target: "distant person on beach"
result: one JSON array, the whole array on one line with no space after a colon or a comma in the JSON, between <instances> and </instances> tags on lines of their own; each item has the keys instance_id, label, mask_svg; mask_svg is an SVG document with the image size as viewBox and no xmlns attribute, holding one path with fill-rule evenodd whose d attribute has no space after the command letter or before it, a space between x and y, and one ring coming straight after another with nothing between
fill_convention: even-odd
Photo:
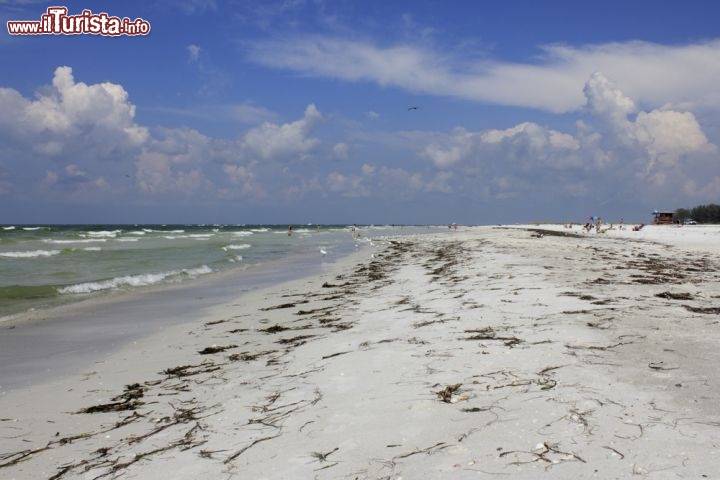
<instances>
[{"instance_id":1,"label":"distant person on beach","mask_svg":"<svg viewBox=\"0 0 720 480\"><path fill-rule=\"evenodd\" d=\"M293 227L291 226L288 227L288 231L287 233L288 237L292 236L293 231Z\"/></svg>"}]
</instances>

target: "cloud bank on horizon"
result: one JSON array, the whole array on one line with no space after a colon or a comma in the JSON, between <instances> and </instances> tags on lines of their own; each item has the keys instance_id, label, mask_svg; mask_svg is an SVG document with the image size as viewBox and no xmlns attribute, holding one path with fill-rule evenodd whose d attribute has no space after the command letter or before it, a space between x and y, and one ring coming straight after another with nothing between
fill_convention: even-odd
<instances>
[{"instance_id":1,"label":"cloud bank on horizon","mask_svg":"<svg viewBox=\"0 0 720 480\"><path fill-rule=\"evenodd\" d=\"M13 208L0 215L0 222L106 221L271 222L312 220L318 222L494 223L498 221L563 220L589 214L632 217L628 209L671 208L717 202L720 194L717 117L720 110L720 38L669 45L645 41L539 45L540 54L525 62L467 53L467 48L449 51L429 42L392 41L331 33L262 31L235 43L238 51L227 53L243 66L235 72L240 79L248 69L257 74L243 85L249 90L272 90L273 95L235 97L223 91L231 68L218 60L221 49L199 33L175 52L178 66L196 74L192 98L144 105L133 98L149 98L141 83L113 81L109 66L98 77L111 79L87 83L71 64L52 65L52 55L40 62L48 77L13 86L0 78L0 200ZM214 15L227 6L186 2L178 15ZM373 97L399 97L391 111L362 103ZM23 50L23 39L12 38L0 48ZM146 73L163 83L163 72ZM115 218L97 218L109 210ZM279 9L272 18L283 18Z\"/></svg>"},{"instance_id":2,"label":"cloud bank on horizon","mask_svg":"<svg viewBox=\"0 0 720 480\"><path fill-rule=\"evenodd\" d=\"M402 44L380 47L370 42L362 42L327 36L305 36L297 38L286 38L260 41L249 46L249 57L254 61L266 66L291 70L309 76L337 78L341 80L374 82L384 86L394 86L414 92L455 97L467 100L503 105L544 109L558 114L582 108L586 100L579 86L594 72L604 72L618 82L637 100L651 105L720 106L720 96L715 85L720 76L720 40L677 46L669 46L637 41L580 46L558 45L540 45L542 53L533 63L502 62L494 59L471 59L449 55L444 52Z\"/></svg>"}]
</instances>

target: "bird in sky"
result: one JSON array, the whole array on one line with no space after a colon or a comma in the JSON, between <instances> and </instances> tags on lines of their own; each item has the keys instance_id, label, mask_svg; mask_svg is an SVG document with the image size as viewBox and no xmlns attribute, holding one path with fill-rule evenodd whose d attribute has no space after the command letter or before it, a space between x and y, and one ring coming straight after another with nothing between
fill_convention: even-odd
<instances>
[{"instance_id":1,"label":"bird in sky","mask_svg":"<svg viewBox=\"0 0 720 480\"><path fill-rule=\"evenodd\" d=\"M417 106L410 106L409 108L408 106L408 111L415 110L419 110L419 107Z\"/></svg>"}]
</instances>

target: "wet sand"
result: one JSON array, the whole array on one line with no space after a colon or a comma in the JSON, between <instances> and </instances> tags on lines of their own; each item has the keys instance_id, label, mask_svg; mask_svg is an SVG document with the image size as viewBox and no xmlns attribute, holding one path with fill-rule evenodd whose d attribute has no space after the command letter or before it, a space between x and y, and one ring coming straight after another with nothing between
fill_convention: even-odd
<instances>
[{"instance_id":1,"label":"wet sand","mask_svg":"<svg viewBox=\"0 0 720 480\"><path fill-rule=\"evenodd\" d=\"M323 275L252 292L206 311L205 317L145 337L70 377L4 394L0 399L0 475L4 478L214 478L530 478L714 478L720 444L720 371L716 368L720 355L720 265L711 250L693 249L602 235L550 235L524 228L479 228L401 239L376 245L371 258L341 262Z\"/></svg>"}]
</instances>

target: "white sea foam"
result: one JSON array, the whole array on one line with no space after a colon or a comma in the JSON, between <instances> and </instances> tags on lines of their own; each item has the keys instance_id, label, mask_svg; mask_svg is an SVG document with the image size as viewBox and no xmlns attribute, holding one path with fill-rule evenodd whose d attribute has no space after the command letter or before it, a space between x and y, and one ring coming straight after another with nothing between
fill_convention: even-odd
<instances>
[{"instance_id":1,"label":"white sea foam","mask_svg":"<svg viewBox=\"0 0 720 480\"><path fill-rule=\"evenodd\" d=\"M184 277L194 278L201 275L212 273L212 268L204 266L192 269L175 270L166 272L132 275L117 277L108 280L95 282L88 282L60 288L57 290L61 294L82 294L114 289L125 287L136 287L153 285L169 279L177 278L178 280Z\"/></svg>"},{"instance_id":2,"label":"white sea foam","mask_svg":"<svg viewBox=\"0 0 720 480\"><path fill-rule=\"evenodd\" d=\"M60 244L90 243L106 242L108 240L104 238L98 238L96 239L73 239L65 240L45 239L41 240L45 243Z\"/></svg>"},{"instance_id":3,"label":"white sea foam","mask_svg":"<svg viewBox=\"0 0 720 480\"><path fill-rule=\"evenodd\" d=\"M237 245L228 245L221 248L225 251L230 250L241 250L251 248L251 244L241 244Z\"/></svg>"},{"instance_id":4,"label":"white sea foam","mask_svg":"<svg viewBox=\"0 0 720 480\"><path fill-rule=\"evenodd\" d=\"M211 273L214 271L209 267L203 264L203 266L192 269L184 269L180 272L191 277L195 277L199 275L202 275Z\"/></svg>"},{"instance_id":5,"label":"white sea foam","mask_svg":"<svg viewBox=\"0 0 720 480\"><path fill-rule=\"evenodd\" d=\"M120 230L115 230L113 231L91 231L86 233L85 235L89 237L96 238L114 238L122 231Z\"/></svg>"},{"instance_id":6,"label":"white sea foam","mask_svg":"<svg viewBox=\"0 0 720 480\"><path fill-rule=\"evenodd\" d=\"M132 238L123 237L115 239L115 241L120 242L137 242L141 239L137 238Z\"/></svg>"},{"instance_id":7,"label":"white sea foam","mask_svg":"<svg viewBox=\"0 0 720 480\"><path fill-rule=\"evenodd\" d=\"M81 250L85 251L100 251L103 249L100 247L86 247Z\"/></svg>"},{"instance_id":8,"label":"white sea foam","mask_svg":"<svg viewBox=\"0 0 720 480\"><path fill-rule=\"evenodd\" d=\"M215 234L174 234L170 235L164 235L163 238L174 240L172 239L195 239L206 240L212 237Z\"/></svg>"},{"instance_id":9,"label":"white sea foam","mask_svg":"<svg viewBox=\"0 0 720 480\"><path fill-rule=\"evenodd\" d=\"M140 235L138 236L146 235L146 233L152 231L150 230L141 230L139 231L131 231L127 232L127 234L132 235Z\"/></svg>"},{"instance_id":10,"label":"white sea foam","mask_svg":"<svg viewBox=\"0 0 720 480\"><path fill-rule=\"evenodd\" d=\"M44 227L23 227L23 230L28 231L34 231L39 230Z\"/></svg>"},{"instance_id":11,"label":"white sea foam","mask_svg":"<svg viewBox=\"0 0 720 480\"><path fill-rule=\"evenodd\" d=\"M262 233L267 232L270 230L266 228L260 228L258 229L252 229L249 231L253 232Z\"/></svg>"},{"instance_id":12,"label":"white sea foam","mask_svg":"<svg viewBox=\"0 0 720 480\"><path fill-rule=\"evenodd\" d=\"M232 232L233 235L237 236L241 236L241 237L253 235L254 233L250 231L239 231L237 232Z\"/></svg>"},{"instance_id":13,"label":"white sea foam","mask_svg":"<svg viewBox=\"0 0 720 480\"><path fill-rule=\"evenodd\" d=\"M13 230L17 227L13 226L7 226L2 228L4 229L2 230Z\"/></svg>"},{"instance_id":14,"label":"white sea foam","mask_svg":"<svg viewBox=\"0 0 720 480\"><path fill-rule=\"evenodd\" d=\"M29 251L7 252L0 252L0 256L4 257L13 258L27 258L48 257L60 254L60 250L36 250L34 251Z\"/></svg>"}]
</instances>

